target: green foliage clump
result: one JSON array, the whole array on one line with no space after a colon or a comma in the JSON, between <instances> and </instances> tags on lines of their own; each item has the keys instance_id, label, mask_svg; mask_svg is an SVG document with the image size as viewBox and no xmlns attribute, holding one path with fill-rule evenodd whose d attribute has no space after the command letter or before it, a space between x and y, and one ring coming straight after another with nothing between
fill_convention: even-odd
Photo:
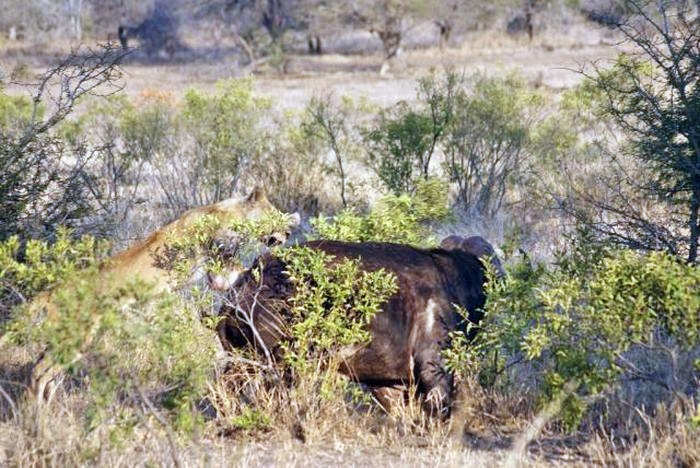
<instances>
[{"instance_id":1,"label":"green foliage clump","mask_svg":"<svg viewBox=\"0 0 700 468\"><path fill-rule=\"evenodd\" d=\"M296 287L291 302L290 318L291 340L283 345L285 362L297 374L303 376L313 375L321 369L327 374L336 371L344 353L370 342L369 323L382 305L397 289L395 277L382 269L371 272L361 271L358 259L332 263L329 255L303 247L296 247L279 252L287 267L287 274Z\"/></svg>"},{"instance_id":2,"label":"green foliage clump","mask_svg":"<svg viewBox=\"0 0 700 468\"><path fill-rule=\"evenodd\" d=\"M452 123L446 135L444 168L449 180L457 186L458 200L465 207L474 212L492 216L500 209L508 189L518 177L528 156L527 146L534 127L534 118L542 103L542 97L527 89L523 80L513 75L502 78L492 78L477 74L470 79L465 91L456 95L455 112Z\"/></svg>"},{"instance_id":3,"label":"green foliage clump","mask_svg":"<svg viewBox=\"0 0 700 468\"><path fill-rule=\"evenodd\" d=\"M376 128L369 131L365 137L369 153L368 160L385 186L395 193L411 192L416 182L416 166L425 156L428 150L429 142L427 138L431 127L431 122L428 116L422 115L409 107L406 102L401 102L392 108L382 111Z\"/></svg>"},{"instance_id":4,"label":"green foliage clump","mask_svg":"<svg viewBox=\"0 0 700 468\"><path fill-rule=\"evenodd\" d=\"M685 257L692 262L697 262L700 240L700 179L697 174L700 157L700 95L698 91L700 79L695 59L700 51L696 35L696 25L686 17L687 9L679 6L678 10L664 7L653 13L646 11L647 2L628 2L639 18L639 23L629 24L622 22L618 28L631 47L618 56L613 66L605 69L595 68L588 85L597 94L596 109L619 128L625 137L622 152L632 160L631 166L637 173L620 175L619 180L629 187L631 194L642 193L645 201L652 200L663 208L651 211L632 197L626 196L607 204L594 199L594 208L605 213L604 222L589 222L605 237L619 243L649 250L665 250ZM614 154L611 159L614 163L619 159Z\"/></svg>"},{"instance_id":5,"label":"green foliage clump","mask_svg":"<svg viewBox=\"0 0 700 468\"><path fill-rule=\"evenodd\" d=\"M700 333L700 270L660 251L644 254L633 251L609 251L583 248L561 259L559 266L549 269L524 262L514 268L511 275L502 281L490 283L485 318L474 345L476 354L483 358L482 382L493 385L506 366L523 361L527 362L537 371L539 396L542 404L562 397L562 421L567 428L574 429L584 416L590 398L610 389L618 377L627 370L624 353L636 344L649 344L656 331L669 336L688 349L697 344Z\"/></svg>"},{"instance_id":6,"label":"green foliage clump","mask_svg":"<svg viewBox=\"0 0 700 468\"><path fill-rule=\"evenodd\" d=\"M77 240L73 239L70 231L59 227L55 242L51 243L31 239L23 246L18 236L13 236L0 243L0 304L2 312L0 316L0 326L8 319L11 308L21 302L29 301L42 291L52 288L69 278L74 277L82 269L95 267L106 254L107 244L87 235Z\"/></svg>"},{"instance_id":7,"label":"green foliage clump","mask_svg":"<svg viewBox=\"0 0 700 468\"><path fill-rule=\"evenodd\" d=\"M29 124L34 116L32 115L35 110L35 106L28 97L16 96L7 95L0 87L0 135L6 135L18 129L22 129ZM36 108L39 113L36 117L41 118L43 114L43 107Z\"/></svg>"},{"instance_id":8,"label":"green foliage clump","mask_svg":"<svg viewBox=\"0 0 700 468\"><path fill-rule=\"evenodd\" d=\"M344 207L348 206L349 193L352 188L348 171L348 166L354 160L359 149L351 131L350 122L350 117L367 107L362 103L356 104L349 98L344 96L339 104L333 101L331 94L324 97L313 97L307 105L304 111L304 117L300 126L306 144L310 147L332 152L333 158L333 163L328 162L321 158L320 165L327 174L337 178L340 185L340 198Z\"/></svg>"},{"instance_id":9,"label":"green foliage clump","mask_svg":"<svg viewBox=\"0 0 700 468\"><path fill-rule=\"evenodd\" d=\"M448 70L442 77L429 76L419 81L417 106L403 102L381 112L372 127L362 131L368 155L366 163L377 175L386 188L395 194L416 192L419 181L432 177L444 178L456 188L457 202L471 213L492 217L501 209L507 194L524 176L534 150L545 152L545 139L564 136L552 133L552 129L534 125L543 103L542 95L528 89L525 81L516 75L510 75L504 78L493 78L478 74L466 78ZM430 167L435 151L440 151L445 155L439 170ZM530 147L530 143L537 134L542 145Z\"/></svg>"},{"instance_id":10,"label":"green foliage clump","mask_svg":"<svg viewBox=\"0 0 700 468\"><path fill-rule=\"evenodd\" d=\"M367 215L362 215L351 209L343 211L331 219L320 216L311 221L319 238L349 241L373 241L398 242L421 246L429 246L436 242L430 232L430 224L446 219L449 213L447 201L447 185L437 179L429 179L418 184L414 195L387 195L378 200Z\"/></svg>"},{"instance_id":11,"label":"green foliage clump","mask_svg":"<svg viewBox=\"0 0 700 468\"><path fill-rule=\"evenodd\" d=\"M93 429L103 424L136 425L142 412L149 416L162 412L171 416L179 429L192 430L198 419L194 407L205 391L205 383L213 371L215 347L208 331L201 324L194 305L169 294L154 295L151 285L140 280L133 280L118 286L116 280L99 269L100 263L94 254L98 245L91 237L73 242L64 230L54 246L37 240L28 243L24 262L16 261L17 239L12 238L2 244L0 261L3 284L15 284L13 290L24 289L27 299L34 295L36 300L13 307L10 319L4 326L8 344L27 346L34 352L41 348L46 358L61 371L88 382L89 407L86 412L86 428ZM50 286L53 290L40 294L36 292ZM115 424L112 418L118 413L122 415Z\"/></svg>"},{"instance_id":12,"label":"green foliage clump","mask_svg":"<svg viewBox=\"0 0 700 468\"><path fill-rule=\"evenodd\" d=\"M462 91L460 87L462 80L456 73L447 72L443 82L431 76L420 80L418 92L420 107L416 109L403 102L380 113L374 126L363 132L367 153L367 163L376 173L385 186L396 195L403 193L414 193L420 180L430 178L430 164L435 151L453 118L458 101L457 97Z\"/></svg>"}]
</instances>

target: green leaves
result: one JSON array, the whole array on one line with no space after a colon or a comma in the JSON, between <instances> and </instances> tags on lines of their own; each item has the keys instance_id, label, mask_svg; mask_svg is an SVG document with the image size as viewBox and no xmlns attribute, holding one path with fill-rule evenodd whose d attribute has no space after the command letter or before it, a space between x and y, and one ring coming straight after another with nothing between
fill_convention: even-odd
<instances>
[{"instance_id":1,"label":"green leaves","mask_svg":"<svg viewBox=\"0 0 700 468\"><path fill-rule=\"evenodd\" d=\"M398 289L394 275L383 270L369 272L360 270L359 260L335 261L327 254L304 247L296 247L279 251L279 255L288 265L287 273L295 286L295 293L291 300L291 340L283 344L285 362L297 376L309 378L323 368L323 375L335 380L334 374L344 355L369 342L369 323L385 301Z\"/></svg>"},{"instance_id":2,"label":"green leaves","mask_svg":"<svg viewBox=\"0 0 700 468\"><path fill-rule=\"evenodd\" d=\"M542 104L542 98L537 94L526 89L525 83L515 75L497 79L476 74L467 81L464 91L455 96L455 115L446 133L444 146L446 156L443 168L450 181L457 185L459 203L476 213L492 216L500 209L508 189L519 176L528 156L527 147L534 126L533 121Z\"/></svg>"},{"instance_id":3,"label":"green leaves","mask_svg":"<svg viewBox=\"0 0 700 468\"><path fill-rule=\"evenodd\" d=\"M208 94L192 89L185 94L185 101L182 113L186 126L196 143L199 153L196 158L204 171L203 176L209 189L213 192L215 200L226 198L234 191L241 170L262 152L265 145L265 134L260 125L263 112L271 106L268 100L254 96L251 80L230 80L218 82L216 93Z\"/></svg>"},{"instance_id":4,"label":"green leaves","mask_svg":"<svg viewBox=\"0 0 700 468\"><path fill-rule=\"evenodd\" d=\"M370 128L362 131L367 153L367 165L374 171L385 186L396 195L403 193L414 194L421 180L426 180L433 175L430 166L434 154L442 140L448 127L452 123L456 108L460 103L458 96L463 95L461 76L449 71L440 79L430 76L419 81L418 92L419 106L411 106L403 101L380 112L375 122Z\"/></svg>"},{"instance_id":5,"label":"green leaves","mask_svg":"<svg viewBox=\"0 0 700 468\"><path fill-rule=\"evenodd\" d=\"M447 185L438 179L428 179L417 184L414 196L406 194L398 195L389 194L378 200L368 215L362 215L351 209L346 210L331 218L321 216L310 220L319 238L348 241L373 241L398 242L427 247L438 243L430 231L430 224L446 219L449 213L447 201Z\"/></svg>"},{"instance_id":6,"label":"green leaves","mask_svg":"<svg viewBox=\"0 0 700 468\"><path fill-rule=\"evenodd\" d=\"M670 337L687 349L697 346L700 332L700 270L662 252L643 253L627 250L623 251L606 251L586 259L569 256L559 266L546 269L540 266L533 268L527 262L516 266L507 279L499 285L490 286L485 318L474 345L482 359L482 374L499 374L508 359L511 363L523 359L532 364L539 374L538 390L543 405L561 393L570 381L575 391L563 399L561 416L568 429L575 429L585 414L585 401L609 389L617 377L626 371L626 361L619 359L635 344L650 344L654 334L659 332Z\"/></svg>"}]
</instances>

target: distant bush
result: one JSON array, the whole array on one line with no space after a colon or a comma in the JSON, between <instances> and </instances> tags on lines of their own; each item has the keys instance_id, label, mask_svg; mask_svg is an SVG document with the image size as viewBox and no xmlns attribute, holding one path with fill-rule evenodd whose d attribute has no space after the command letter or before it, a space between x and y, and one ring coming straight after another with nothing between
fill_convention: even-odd
<instances>
[{"instance_id":1,"label":"distant bush","mask_svg":"<svg viewBox=\"0 0 700 468\"><path fill-rule=\"evenodd\" d=\"M243 170L247 168L251 161L259 157L264 149L267 136L262 127L263 112L270 108L270 101L254 95L251 80L229 80L218 82L216 93L208 94L193 89L186 92L182 115L187 129L195 143L194 152L191 162L200 172L199 186L207 193L207 203L230 197L238 187Z\"/></svg>"},{"instance_id":2,"label":"distant bush","mask_svg":"<svg viewBox=\"0 0 700 468\"><path fill-rule=\"evenodd\" d=\"M357 160L360 151L359 140L353 130L353 118L365 111L367 106L363 102L358 103L354 102L348 97L344 96L339 102L330 95L314 97L309 101L304 111L301 126L303 136L313 147L317 147L325 152L329 152L332 157L330 161L323 155L317 155L317 162L327 175L336 179L339 186L339 195L343 207L347 207L353 194L353 175L356 180L358 174L351 174L351 164Z\"/></svg>"},{"instance_id":3,"label":"distant bush","mask_svg":"<svg viewBox=\"0 0 700 468\"><path fill-rule=\"evenodd\" d=\"M476 74L469 79L463 92L456 95L454 104L455 112L449 128L446 133L444 147L445 155L444 170L450 181L456 185L458 203L471 212L492 217L500 210L509 189L515 185L529 155L527 147L537 111L542 103L541 97L526 88L524 81L516 76L509 76L505 78L493 78Z\"/></svg>"},{"instance_id":4,"label":"distant bush","mask_svg":"<svg viewBox=\"0 0 700 468\"><path fill-rule=\"evenodd\" d=\"M60 126L60 134L67 142L72 153L87 152L91 157L82 174L84 183L89 188L91 205L96 213L84 222L96 236L115 238L118 248L126 240L141 236L188 209L228 198L261 179L252 170L261 170L261 161L266 160L267 148L275 147L263 119L263 112L269 108L269 101L254 96L251 82L230 80L218 83L216 91L208 94L192 89L187 92L182 104L167 92L154 91L144 92L138 100L130 100L120 94L101 101L92 100L85 112Z\"/></svg>"},{"instance_id":5,"label":"distant bush","mask_svg":"<svg viewBox=\"0 0 700 468\"><path fill-rule=\"evenodd\" d=\"M335 168L324 161L319 161L328 150L326 142L308 130L308 116L305 112L300 115L285 115L282 121L274 124L279 132L271 139L268 149L259 156L261 158L251 161L250 172L256 180L260 181L266 189L270 201L281 210L289 212L299 211L314 216L321 212L335 212L342 203L339 197L341 193L337 188L339 181L335 174Z\"/></svg>"},{"instance_id":6,"label":"distant bush","mask_svg":"<svg viewBox=\"0 0 700 468\"><path fill-rule=\"evenodd\" d=\"M430 162L455 114L455 107L459 105L458 97L462 92L463 79L455 73L449 71L441 78L429 77L419 80L418 91L419 104L417 109L403 101L382 111L373 126L363 131L367 154L367 164L377 175L386 187L395 194L413 193L419 180L431 177Z\"/></svg>"}]
</instances>

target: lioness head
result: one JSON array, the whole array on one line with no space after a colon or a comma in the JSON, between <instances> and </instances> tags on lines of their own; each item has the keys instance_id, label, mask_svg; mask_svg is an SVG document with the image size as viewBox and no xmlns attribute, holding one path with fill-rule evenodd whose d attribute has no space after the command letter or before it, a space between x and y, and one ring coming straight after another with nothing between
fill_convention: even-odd
<instances>
[{"instance_id":1,"label":"lioness head","mask_svg":"<svg viewBox=\"0 0 700 468\"><path fill-rule=\"evenodd\" d=\"M195 235L198 226L205 220L215 220L219 227L212 237L210 248L206 250L205 255L217 255L223 262L237 255L242 236L236 229L236 225L243 225L247 222L262 222L273 214L277 214L277 222L271 224L268 231L261 235L260 241L267 245L273 245L285 242L294 227L299 224L299 215L295 213L290 215L283 215L271 204L261 187L257 187L247 196L227 199L216 203L192 209L186 212L179 218L153 233L146 239L110 259L103 270L117 278L132 279L138 276L149 282L155 282L157 292L171 288L168 262L163 260L170 246L188 241L189 237ZM204 274L198 269L192 271L192 279L196 280ZM194 263L201 264L201 260Z\"/></svg>"}]
</instances>

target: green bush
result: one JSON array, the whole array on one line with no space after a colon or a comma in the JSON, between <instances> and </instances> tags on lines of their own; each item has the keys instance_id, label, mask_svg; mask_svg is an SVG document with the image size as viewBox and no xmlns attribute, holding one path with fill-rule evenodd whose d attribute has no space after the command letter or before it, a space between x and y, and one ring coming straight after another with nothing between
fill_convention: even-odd
<instances>
[{"instance_id":1,"label":"green bush","mask_svg":"<svg viewBox=\"0 0 700 468\"><path fill-rule=\"evenodd\" d=\"M332 382L336 380L334 375L342 360L342 351L367 344L371 338L368 325L381 306L398 289L394 275L382 270L371 272L361 271L358 260L346 260L329 266L330 257L326 254L302 246L278 251L288 267L287 272L296 289L291 300L290 327L292 338L283 344L284 360L294 373L303 378L315 377L322 368L324 376L331 376L324 381Z\"/></svg>"},{"instance_id":2,"label":"green bush","mask_svg":"<svg viewBox=\"0 0 700 468\"><path fill-rule=\"evenodd\" d=\"M462 78L453 72L446 72L443 81L431 76L420 80L418 90L419 105L417 109L403 101L381 112L373 126L363 131L367 154L367 164L374 171L385 186L396 195L403 193L413 194L420 179L424 180L431 176L430 164L435 152L454 116L456 106L460 104L458 98L463 92L461 88Z\"/></svg>"},{"instance_id":3,"label":"green bush","mask_svg":"<svg viewBox=\"0 0 700 468\"><path fill-rule=\"evenodd\" d=\"M259 158L265 147L268 135L262 129L262 113L270 108L270 101L253 95L252 80L230 80L218 82L216 93L208 94L192 89L185 94L185 101L182 114L186 126L195 143L195 154L192 162L201 173L201 185L208 197L207 202L217 201L232 195L237 188L243 171L254 159Z\"/></svg>"},{"instance_id":4,"label":"green bush","mask_svg":"<svg viewBox=\"0 0 700 468\"><path fill-rule=\"evenodd\" d=\"M450 213L447 201L447 185L436 178L418 183L414 196L406 194L398 195L389 194L377 201L368 214L363 215L351 209L346 210L331 218L320 216L311 220L316 235L321 238L356 242L365 241L374 241L397 242L427 247L438 243L431 232L431 225L446 219Z\"/></svg>"},{"instance_id":5,"label":"green bush","mask_svg":"<svg viewBox=\"0 0 700 468\"><path fill-rule=\"evenodd\" d=\"M411 192L420 173L416 166L424 156L429 146L428 136L431 124L429 117L421 114L410 108L406 102L401 102L394 107L381 112L376 128L368 132L365 137L368 153L368 161L386 187L394 193Z\"/></svg>"},{"instance_id":6,"label":"green bush","mask_svg":"<svg viewBox=\"0 0 700 468\"><path fill-rule=\"evenodd\" d=\"M336 179L340 187L340 197L343 207L347 207L352 193L353 185L350 177L349 168L352 162L357 159L357 154L360 150L351 126L351 118L367 109L365 102L355 103L348 97L342 97L338 103L331 94L321 97L313 97L306 106L300 127L303 133L304 139L310 147L332 153L333 158L332 162L327 161L327 158L316 155L317 162L326 174Z\"/></svg>"},{"instance_id":7,"label":"green bush","mask_svg":"<svg viewBox=\"0 0 700 468\"><path fill-rule=\"evenodd\" d=\"M455 112L450 126L446 133L444 145L445 159L443 166L449 180L456 185L459 203L472 212L492 217L500 210L508 191L517 180L528 156L527 147L534 124L534 118L542 103L542 98L537 94L528 90L523 80L513 75L503 78L492 78L477 74L471 77L466 84L464 92L456 95Z\"/></svg>"},{"instance_id":8,"label":"green bush","mask_svg":"<svg viewBox=\"0 0 700 468\"><path fill-rule=\"evenodd\" d=\"M31 120L34 107L32 101L28 97L18 96L12 96L7 94L0 87L0 134L5 135L11 132L23 129ZM37 118L41 118L43 113L43 106L37 109L40 114Z\"/></svg>"},{"instance_id":9,"label":"green bush","mask_svg":"<svg viewBox=\"0 0 700 468\"><path fill-rule=\"evenodd\" d=\"M10 317L10 312L13 307L20 303L29 301L41 292L52 288L69 278L73 277L82 269L95 267L101 258L105 256L107 245L89 236L85 236L78 240L74 240L70 231L59 227L55 242L49 243L44 241L30 240L23 246L18 236L13 236L0 243L0 324L1 328Z\"/></svg>"},{"instance_id":10,"label":"green bush","mask_svg":"<svg viewBox=\"0 0 700 468\"><path fill-rule=\"evenodd\" d=\"M566 427L573 429L579 424L592 397L610 389L618 377L627 370L624 354L635 344L650 344L655 331L671 337L687 349L697 345L700 334L700 270L664 253L656 252L645 254L637 252L596 249L585 243L571 254L561 258L558 266L547 268L540 266L533 267L527 262L518 265L505 281L491 283L485 318L475 346L484 359L484 374L492 384L494 376L503 372L506 362L510 365L521 360L529 363L538 373L538 388L541 404L563 395L562 419Z\"/></svg>"}]
</instances>

